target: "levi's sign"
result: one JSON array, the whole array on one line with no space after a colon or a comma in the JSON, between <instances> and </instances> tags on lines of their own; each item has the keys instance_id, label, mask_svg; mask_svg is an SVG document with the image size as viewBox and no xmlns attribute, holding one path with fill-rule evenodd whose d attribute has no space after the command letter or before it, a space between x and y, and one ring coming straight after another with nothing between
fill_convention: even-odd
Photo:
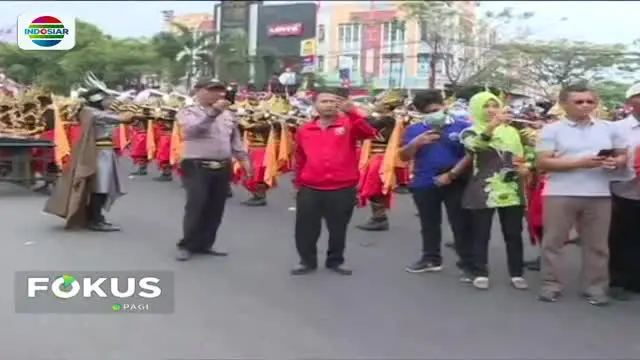
<instances>
[{"instance_id":1,"label":"levi's sign","mask_svg":"<svg viewBox=\"0 0 640 360\"><path fill-rule=\"evenodd\" d=\"M303 31L303 27L302 23L292 23L288 24L280 24L272 25L268 27L268 34L270 37L281 36L283 37L288 36L298 36L302 35Z\"/></svg>"}]
</instances>

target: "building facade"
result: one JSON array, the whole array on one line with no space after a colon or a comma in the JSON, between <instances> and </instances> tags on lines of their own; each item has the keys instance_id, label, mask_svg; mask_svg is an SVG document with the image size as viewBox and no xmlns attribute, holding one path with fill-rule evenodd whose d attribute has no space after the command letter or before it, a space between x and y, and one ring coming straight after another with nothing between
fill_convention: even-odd
<instances>
[{"instance_id":1,"label":"building facade","mask_svg":"<svg viewBox=\"0 0 640 360\"><path fill-rule=\"evenodd\" d=\"M197 13L175 16L172 11L167 11L165 14L165 31L176 32L180 30L174 25L177 24L183 26L191 31L195 31L212 32L216 29L214 16L210 13Z\"/></svg>"},{"instance_id":2,"label":"building facade","mask_svg":"<svg viewBox=\"0 0 640 360\"><path fill-rule=\"evenodd\" d=\"M348 67L352 83L357 85L372 82L375 88L393 88L397 87L417 89L428 87L431 74L431 49L424 40L422 25L414 21L405 21L406 17L396 4L388 2L361 2L349 4L335 3L320 7L318 14L318 70L326 74L336 74L341 69ZM454 3L461 16L452 27L468 27L463 30L473 32L477 17L477 1L461 1ZM438 63L436 67L435 87L444 88L449 82L443 63ZM473 47L462 49L455 49L456 53L465 56L474 56Z\"/></svg>"},{"instance_id":3,"label":"building facade","mask_svg":"<svg viewBox=\"0 0 640 360\"><path fill-rule=\"evenodd\" d=\"M258 8L256 55L256 66L262 66L265 73L269 74L276 71L281 71L283 67L289 67L299 71L303 66L303 60L301 56L303 51L302 47L305 40L312 40L316 38L317 21L317 5L313 3L293 3L289 4L263 5Z\"/></svg>"},{"instance_id":4,"label":"building facade","mask_svg":"<svg viewBox=\"0 0 640 360\"><path fill-rule=\"evenodd\" d=\"M299 68L301 64L301 47L305 39L316 39L316 3L301 3L264 5L261 1L241 2L224 1L214 7L216 30L219 35L228 32L243 33L246 37L248 53L250 59L249 72L249 78L259 86L265 83L273 72L281 71L285 67Z\"/></svg>"}]
</instances>

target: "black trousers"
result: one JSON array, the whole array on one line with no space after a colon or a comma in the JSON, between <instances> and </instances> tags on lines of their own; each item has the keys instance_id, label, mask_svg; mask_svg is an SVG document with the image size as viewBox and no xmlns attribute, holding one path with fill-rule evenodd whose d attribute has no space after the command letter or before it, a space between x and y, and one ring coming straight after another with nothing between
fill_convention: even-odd
<instances>
[{"instance_id":1,"label":"black trousers","mask_svg":"<svg viewBox=\"0 0 640 360\"><path fill-rule=\"evenodd\" d=\"M91 193L89 196L89 201L87 205L87 221L92 224L97 224L101 223L105 221L103 214L103 209L108 199L108 195L101 193Z\"/></svg>"},{"instance_id":2,"label":"black trousers","mask_svg":"<svg viewBox=\"0 0 640 360\"><path fill-rule=\"evenodd\" d=\"M329 243L325 263L326 267L338 266L344 263L344 251L346 243L346 232L354 211L356 196L356 188L351 188L329 191L316 190L302 187L297 194L296 203L295 242L302 266L317 267L317 243L321 233L322 218L324 219L329 233Z\"/></svg>"},{"instance_id":3,"label":"black trousers","mask_svg":"<svg viewBox=\"0 0 640 360\"><path fill-rule=\"evenodd\" d=\"M470 270L472 265L473 243L471 228L471 216L470 211L462 208L461 202L466 182L458 180L449 185L440 187L436 186L419 189L412 189L413 200L418 210L421 226L422 248L422 256L424 260L438 264L442 263L441 249L442 237L442 205L444 205L454 239L455 248L459 259L458 266L464 270Z\"/></svg>"},{"instance_id":4,"label":"black trousers","mask_svg":"<svg viewBox=\"0 0 640 360\"><path fill-rule=\"evenodd\" d=\"M610 286L615 287L621 287L634 292L640 292L640 201L622 198L614 195L612 198L612 214L610 228L609 241L610 259L609 257Z\"/></svg>"},{"instance_id":5,"label":"black trousers","mask_svg":"<svg viewBox=\"0 0 640 360\"><path fill-rule=\"evenodd\" d=\"M512 206L493 209L479 209L471 210L472 214L473 250L473 264L472 273L476 276L488 276L489 272L488 265L488 254L494 213L497 209L502 232L506 247L507 260L509 273L511 277L521 277L523 274L523 239L522 235L523 229L524 206Z\"/></svg>"},{"instance_id":6,"label":"black trousers","mask_svg":"<svg viewBox=\"0 0 640 360\"><path fill-rule=\"evenodd\" d=\"M229 161L225 161L225 166L219 169L206 168L200 160L186 159L181 162L181 168L183 172L183 185L186 192L186 201L183 222L183 239L176 245L180 248L193 252L199 252L209 250L215 242L217 232L221 222L230 185L229 181L231 166Z\"/></svg>"}]
</instances>

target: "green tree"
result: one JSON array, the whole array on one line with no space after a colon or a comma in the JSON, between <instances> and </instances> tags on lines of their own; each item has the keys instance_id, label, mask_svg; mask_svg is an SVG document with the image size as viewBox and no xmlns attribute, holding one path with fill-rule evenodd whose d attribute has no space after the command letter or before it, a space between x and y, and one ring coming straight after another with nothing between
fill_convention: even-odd
<instances>
[{"instance_id":1,"label":"green tree","mask_svg":"<svg viewBox=\"0 0 640 360\"><path fill-rule=\"evenodd\" d=\"M629 84L612 81L602 81L595 83L594 87L597 91L603 104L609 109L613 109L625 103L625 94L628 88L629 88Z\"/></svg>"},{"instance_id":2,"label":"green tree","mask_svg":"<svg viewBox=\"0 0 640 360\"><path fill-rule=\"evenodd\" d=\"M249 55L248 40L245 31L235 31L221 35L220 43L216 45L213 56L214 65L222 81L236 81L244 83L249 82L249 69L253 60Z\"/></svg>"},{"instance_id":3,"label":"green tree","mask_svg":"<svg viewBox=\"0 0 640 360\"><path fill-rule=\"evenodd\" d=\"M629 70L625 45L602 45L585 42L576 42L565 40L558 40L548 42L536 41L505 44L501 46L503 65L504 70L513 74L511 78L525 84L530 88L548 97L552 95L548 91L552 86L569 84L582 81L595 82L618 75L625 75Z\"/></svg>"},{"instance_id":4,"label":"green tree","mask_svg":"<svg viewBox=\"0 0 640 360\"><path fill-rule=\"evenodd\" d=\"M96 26L82 21L77 22L77 31L76 45L71 51L24 51L13 45L0 45L0 66L7 68L7 75L14 80L24 84L36 84L50 89L59 93L67 93L74 84L82 83L88 71L91 71L108 84L113 86L136 82L143 75L158 71L156 55L150 43L142 39L115 39L101 32Z\"/></svg>"},{"instance_id":5,"label":"green tree","mask_svg":"<svg viewBox=\"0 0 640 360\"><path fill-rule=\"evenodd\" d=\"M515 23L522 25L534 15L530 12L516 13L509 7L498 13L486 12L481 19L476 19L474 14L470 14L461 6L457 6L462 2L448 1L403 1L400 6L401 10L406 14L406 19L416 21L420 30L420 41L429 47L429 65L430 69L429 88L435 88L438 69L441 65L451 86L455 87L463 85L469 78L477 78L476 74L491 71L484 71L494 65L490 60L497 55L497 33L500 28ZM528 28L518 29L517 34L520 39L528 33Z\"/></svg>"}]
</instances>

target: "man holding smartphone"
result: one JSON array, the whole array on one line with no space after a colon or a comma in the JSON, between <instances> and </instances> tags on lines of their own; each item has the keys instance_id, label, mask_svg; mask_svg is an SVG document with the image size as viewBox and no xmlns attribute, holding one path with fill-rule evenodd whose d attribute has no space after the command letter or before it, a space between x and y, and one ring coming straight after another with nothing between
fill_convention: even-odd
<instances>
[{"instance_id":1,"label":"man holding smartphone","mask_svg":"<svg viewBox=\"0 0 640 360\"><path fill-rule=\"evenodd\" d=\"M555 302L560 298L564 283L560 276L562 269L562 251L571 228L575 225L582 244L581 248L583 261L581 274L582 294L589 303L597 306L606 305L609 301L608 297L609 273L608 269L609 255L608 239L611 216L611 203L610 182L616 179L616 173L612 171L626 167L627 141L613 124L590 116L598 104L598 96L588 87L574 85L563 88L559 95L559 103L566 112L565 118L542 128L536 148L538 169L547 172L547 181L543 194L543 222L544 226L541 259L542 286L539 299L546 302Z\"/></svg>"},{"instance_id":2,"label":"man holding smartphone","mask_svg":"<svg viewBox=\"0 0 640 360\"><path fill-rule=\"evenodd\" d=\"M412 125L406 129L403 145L400 154L403 161L414 160L414 176L410 187L421 223L422 255L418 261L406 268L407 272L416 273L441 271L442 267L441 245L442 239L442 204L444 203L448 218L454 237L454 245L460 260L457 265L463 272L467 273L471 254L470 229L470 220L468 212L462 209L461 200L467 181L466 173L470 163L470 157L465 154L465 150L459 139L459 134L471 124L466 122L452 119L445 109L444 99L439 91L427 90L416 94L413 101L414 107L424 115L423 121Z\"/></svg>"}]
</instances>

